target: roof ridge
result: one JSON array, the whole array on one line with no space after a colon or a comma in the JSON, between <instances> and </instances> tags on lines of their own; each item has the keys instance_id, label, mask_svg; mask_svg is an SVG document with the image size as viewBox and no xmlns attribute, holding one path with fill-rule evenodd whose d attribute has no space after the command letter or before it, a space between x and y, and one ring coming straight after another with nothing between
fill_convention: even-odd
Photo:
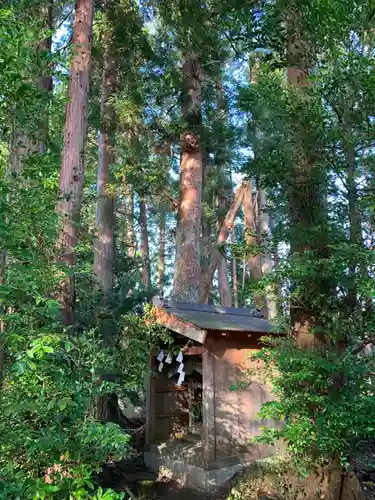
<instances>
[{"instance_id":1,"label":"roof ridge","mask_svg":"<svg viewBox=\"0 0 375 500\"><path fill-rule=\"evenodd\" d=\"M175 310L179 310L192 311L221 314L225 315L250 317L267 320L264 316L262 312L252 308L245 308L225 307L220 305L191 303L164 299L156 296L153 300L153 304L157 307Z\"/></svg>"}]
</instances>

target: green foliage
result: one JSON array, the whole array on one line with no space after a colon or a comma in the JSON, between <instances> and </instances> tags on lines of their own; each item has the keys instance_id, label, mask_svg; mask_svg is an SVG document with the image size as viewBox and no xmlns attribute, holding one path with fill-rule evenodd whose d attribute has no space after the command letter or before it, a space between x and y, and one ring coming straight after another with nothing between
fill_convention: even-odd
<instances>
[{"instance_id":1,"label":"green foliage","mask_svg":"<svg viewBox=\"0 0 375 500\"><path fill-rule=\"evenodd\" d=\"M300 485L295 479L292 465L286 456L276 456L269 459L258 460L242 480L237 483L231 490L227 500L241 500L245 498L249 500L258 500L260 491L265 496L272 498L279 498L283 500L295 500L300 493L304 490L304 484L300 481Z\"/></svg>"},{"instance_id":2,"label":"green foliage","mask_svg":"<svg viewBox=\"0 0 375 500\"><path fill-rule=\"evenodd\" d=\"M0 396L1 408L0 428L2 433L1 452L1 498L45 498L52 490L56 497L86 498L93 487L92 472L110 457L114 459L124 457L129 451L129 438L116 424L104 424L95 421L93 413L96 399L103 391L116 390L112 383L101 383L101 374L115 363L112 354L103 348L96 332L92 331L75 338L52 332L47 335L42 331L34 340L29 341L12 330L12 320L7 323L10 340L7 359L10 364ZM57 471L59 480L54 480L54 486L46 485L43 479L48 469L59 464Z\"/></svg>"},{"instance_id":3,"label":"green foliage","mask_svg":"<svg viewBox=\"0 0 375 500\"><path fill-rule=\"evenodd\" d=\"M259 353L256 358L263 361L267 375L272 383L276 400L265 404L260 413L263 419L274 419L282 424L274 428L263 428L264 435L256 439L260 442L272 442L278 439L284 440L300 468L313 465L334 456L340 456L344 463L353 443L360 438L373 437L375 432L372 415L375 398L372 378L369 374L374 362L373 356L365 357L353 356L353 349L349 348L339 356L337 349L332 350L318 349L309 351L296 347L291 338L278 341L267 339L270 346Z\"/></svg>"},{"instance_id":4,"label":"green foliage","mask_svg":"<svg viewBox=\"0 0 375 500\"><path fill-rule=\"evenodd\" d=\"M291 337L274 343L259 354L273 385L277 400L263 406L261 417L281 422L274 429L267 427L261 441L285 440L297 463L306 467L338 454L344 462L355 440L373 435L373 356L363 356L362 347L374 341L374 152L375 132L373 106L375 100L373 6L360 1L305 2L296 0L199 2L195 0L127 1L109 2L106 9L96 5L89 107L89 128L76 265L73 270L76 302L74 332L66 331L61 322L58 290L66 269L55 262L59 222L56 213L70 49L69 44L73 5L54 1L54 24L60 26L51 51L40 46L52 32L45 19L47 1L6 2L0 10L0 122L0 247L7 259L0 290L1 343L5 343L4 381L0 390L0 497L5 498L122 498L114 492L96 488L95 473L106 460L120 459L130 453L130 437L116 425L95 421L96 406L106 394L131 396L144 388L150 348L160 345L173 346L167 331L152 324L144 303L155 290L144 290L139 276L143 263L137 247L134 258L129 251L130 184L135 208L132 222L139 237L137 204L141 196L147 200L152 279L156 273L156 228L163 210L167 221L167 252L174 255L174 199L178 198L179 135L185 130L180 107L184 92L181 60L194 53L202 69L202 125L199 130L205 165L202 207L203 244L202 269L210 263L210 250L232 194L233 172L255 180L254 185L267 190L268 212L274 222L273 237L253 233L257 244L243 245L244 229L236 224L233 244L218 249L240 262L252 255L278 255L275 271L257 282L244 276L239 303L250 304L254 295L267 295L271 289L279 291L279 327L294 328L299 313L306 317L311 336L324 341L308 351L296 346ZM117 88L113 101L116 114L115 162L111 167L111 190L116 202L114 287L106 306L93 278L93 242L97 231L95 217L98 139L101 117L103 54L109 36L116 52ZM293 62L287 47L302 39L299 63L310 68L312 85L304 89L288 86L284 69ZM24 140L29 148L18 173L12 167L15 138ZM112 347L104 347L99 327L110 322ZM41 77L54 73L54 93L43 91ZM167 256L167 284L173 273L173 257ZM246 381L230 388L246 390ZM249 62L254 78L248 82ZM51 467L51 483L44 476ZM217 301L216 282L212 294Z\"/></svg>"}]
</instances>

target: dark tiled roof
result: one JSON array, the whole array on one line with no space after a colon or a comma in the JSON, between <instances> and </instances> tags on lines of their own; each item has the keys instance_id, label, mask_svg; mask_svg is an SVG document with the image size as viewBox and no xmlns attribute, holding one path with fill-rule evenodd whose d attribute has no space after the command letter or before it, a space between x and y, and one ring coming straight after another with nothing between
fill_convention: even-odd
<instances>
[{"instance_id":1,"label":"dark tiled roof","mask_svg":"<svg viewBox=\"0 0 375 500\"><path fill-rule=\"evenodd\" d=\"M158 299L154 302L158 307L162 307L169 313L184 321L194 325L204 330L235 331L269 333L271 330L271 324L256 311L246 308L227 308L219 306L200 304L195 304L167 301Z\"/></svg>"}]
</instances>

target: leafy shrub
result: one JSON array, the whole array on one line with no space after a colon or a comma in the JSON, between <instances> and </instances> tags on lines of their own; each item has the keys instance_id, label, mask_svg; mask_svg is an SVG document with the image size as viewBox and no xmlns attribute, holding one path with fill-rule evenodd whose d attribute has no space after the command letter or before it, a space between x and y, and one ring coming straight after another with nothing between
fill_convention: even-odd
<instances>
[{"instance_id":1,"label":"leafy shrub","mask_svg":"<svg viewBox=\"0 0 375 500\"><path fill-rule=\"evenodd\" d=\"M93 413L97 396L115 384L102 383L99 375L101 371L114 363L113 357L102 345L95 330L76 338L68 337L63 334L53 333L25 342L24 349L12 353L15 359L10 368L0 395L1 412L0 417L1 448L0 459L1 476L0 498L47 498L53 493L54 498L86 498L93 489L92 475L108 458L119 459L129 453L129 436L118 426L110 423L103 425L94 419ZM116 498L105 496L92 496L92 498ZM50 476L46 479L47 471L51 471Z\"/></svg>"},{"instance_id":2,"label":"leafy shrub","mask_svg":"<svg viewBox=\"0 0 375 500\"><path fill-rule=\"evenodd\" d=\"M297 468L302 471L307 466L339 456L344 464L353 443L360 438L374 436L373 412L375 395L370 374L374 361L373 356L360 356L355 354L352 348L348 347L340 353L335 349L319 349L309 350L298 348L290 337L283 340L269 340L271 346L260 351L256 358L262 360L265 366L266 374L272 383L276 400L265 403L260 412L262 418L283 421L282 428L263 427L264 434L256 441L270 443L280 439L284 440L293 456Z\"/></svg>"}]
</instances>

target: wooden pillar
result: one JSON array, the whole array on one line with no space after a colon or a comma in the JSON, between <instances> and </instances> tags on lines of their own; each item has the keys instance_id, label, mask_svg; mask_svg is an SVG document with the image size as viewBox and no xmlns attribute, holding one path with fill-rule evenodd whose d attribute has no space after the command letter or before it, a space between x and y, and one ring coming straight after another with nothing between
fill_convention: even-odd
<instances>
[{"instance_id":1,"label":"wooden pillar","mask_svg":"<svg viewBox=\"0 0 375 500\"><path fill-rule=\"evenodd\" d=\"M150 451L151 444L154 444L155 416L155 383L154 376L153 372L155 367L155 357L150 355L149 370L147 386L146 399L146 416L145 439L145 451Z\"/></svg>"},{"instance_id":2,"label":"wooden pillar","mask_svg":"<svg viewBox=\"0 0 375 500\"><path fill-rule=\"evenodd\" d=\"M205 348L202 357L203 392L202 396L203 400L203 421L202 440L204 451L204 458L205 466L207 467L209 463L215 460L216 456L215 416L215 359L213 354Z\"/></svg>"}]
</instances>

